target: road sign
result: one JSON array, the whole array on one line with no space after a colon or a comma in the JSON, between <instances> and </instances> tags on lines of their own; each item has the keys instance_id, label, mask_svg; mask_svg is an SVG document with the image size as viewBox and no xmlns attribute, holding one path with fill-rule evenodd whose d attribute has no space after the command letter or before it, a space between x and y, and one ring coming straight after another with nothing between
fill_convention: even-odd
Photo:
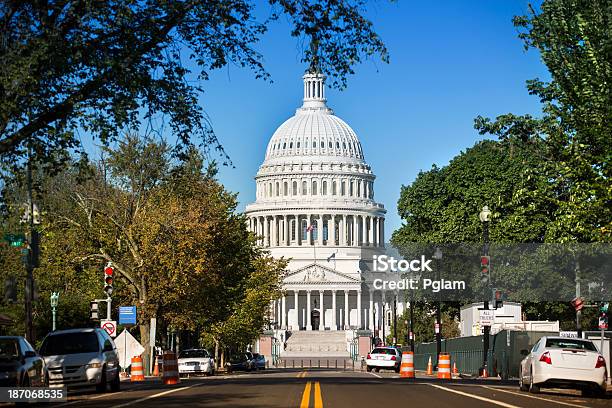
<instances>
[{"instance_id":1,"label":"road sign","mask_svg":"<svg viewBox=\"0 0 612 408\"><path fill-rule=\"evenodd\" d=\"M436 334L440 332L440 325L439 323L435 323L434 329L435 333Z\"/></svg>"},{"instance_id":2,"label":"road sign","mask_svg":"<svg viewBox=\"0 0 612 408\"><path fill-rule=\"evenodd\" d=\"M136 316L136 306L119 306L119 325L135 325L137 321Z\"/></svg>"},{"instance_id":3,"label":"road sign","mask_svg":"<svg viewBox=\"0 0 612 408\"><path fill-rule=\"evenodd\" d=\"M560 331L559 335L560 337L573 338L578 338L578 332L576 331Z\"/></svg>"},{"instance_id":4,"label":"road sign","mask_svg":"<svg viewBox=\"0 0 612 408\"><path fill-rule=\"evenodd\" d=\"M100 327L106 331L111 337L115 337L116 335L116 321L110 320L101 320L100 323Z\"/></svg>"},{"instance_id":5,"label":"road sign","mask_svg":"<svg viewBox=\"0 0 612 408\"><path fill-rule=\"evenodd\" d=\"M19 247L23 246L26 242L26 238L24 234L5 234L3 238L9 245L10 246L15 247Z\"/></svg>"},{"instance_id":6,"label":"road sign","mask_svg":"<svg viewBox=\"0 0 612 408\"><path fill-rule=\"evenodd\" d=\"M599 329L606 330L608 327L608 322L606 318L599 317Z\"/></svg>"},{"instance_id":7,"label":"road sign","mask_svg":"<svg viewBox=\"0 0 612 408\"><path fill-rule=\"evenodd\" d=\"M480 325L483 326L492 326L492 325L494 321L494 311L492 310L480 310Z\"/></svg>"},{"instance_id":8,"label":"road sign","mask_svg":"<svg viewBox=\"0 0 612 408\"><path fill-rule=\"evenodd\" d=\"M584 306L584 302L582 298L580 297L576 297L570 302L571 304L574 308L577 311L581 310Z\"/></svg>"}]
</instances>

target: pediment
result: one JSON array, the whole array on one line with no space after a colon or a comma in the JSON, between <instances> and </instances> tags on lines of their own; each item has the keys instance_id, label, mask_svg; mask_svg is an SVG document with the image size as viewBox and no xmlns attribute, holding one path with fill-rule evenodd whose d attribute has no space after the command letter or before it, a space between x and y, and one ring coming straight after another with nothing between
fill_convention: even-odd
<instances>
[{"instance_id":1,"label":"pediment","mask_svg":"<svg viewBox=\"0 0 612 408\"><path fill-rule=\"evenodd\" d=\"M316 264L311 264L288 273L282 281L286 284L297 284L320 283L360 283L359 279L337 271L322 265Z\"/></svg>"}]
</instances>

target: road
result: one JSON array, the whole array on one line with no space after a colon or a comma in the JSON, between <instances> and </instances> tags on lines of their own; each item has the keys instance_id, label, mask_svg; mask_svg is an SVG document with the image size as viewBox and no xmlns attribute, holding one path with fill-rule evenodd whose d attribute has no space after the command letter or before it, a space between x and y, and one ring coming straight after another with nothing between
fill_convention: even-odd
<instances>
[{"instance_id":1,"label":"road","mask_svg":"<svg viewBox=\"0 0 612 408\"><path fill-rule=\"evenodd\" d=\"M564 407L612 407L612 392L604 399L584 398L571 391L552 390L536 395L519 392L516 384L491 381L478 381L454 380L450 382L443 382L433 379L418 379L414 381L399 378L395 373L372 373L326 370L293 370L287 369L201 378L183 379L179 385L166 386L161 384L158 379L149 379L142 383L122 383L122 391L115 393L97 394L84 391L71 394L67 403L51 405L55 407L107 407L112 408L135 407L160 408L213 407L312 408L405 407L410 406L427 408L490 407L512 408L517 407L541 408Z\"/></svg>"}]
</instances>

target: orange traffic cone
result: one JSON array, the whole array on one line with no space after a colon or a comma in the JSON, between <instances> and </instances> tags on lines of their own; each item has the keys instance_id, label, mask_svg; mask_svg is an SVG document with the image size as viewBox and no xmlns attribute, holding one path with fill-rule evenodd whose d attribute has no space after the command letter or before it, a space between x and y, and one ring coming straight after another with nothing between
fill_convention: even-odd
<instances>
[{"instance_id":1,"label":"orange traffic cone","mask_svg":"<svg viewBox=\"0 0 612 408\"><path fill-rule=\"evenodd\" d=\"M433 375L433 370L431 357L430 355L427 367L427 371L426 374L429 375Z\"/></svg>"},{"instance_id":2,"label":"orange traffic cone","mask_svg":"<svg viewBox=\"0 0 612 408\"><path fill-rule=\"evenodd\" d=\"M488 376L487 368L486 365L483 369L482 374L482 378L487 378Z\"/></svg>"},{"instance_id":3,"label":"orange traffic cone","mask_svg":"<svg viewBox=\"0 0 612 408\"><path fill-rule=\"evenodd\" d=\"M159 371L159 367L158 356L155 356L154 364L153 375L154 376L158 377L160 375Z\"/></svg>"},{"instance_id":4,"label":"orange traffic cone","mask_svg":"<svg viewBox=\"0 0 612 408\"><path fill-rule=\"evenodd\" d=\"M453 366L452 373L454 374L458 374L457 365L456 367L456 362L453 362Z\"/></svg>"}]
</instances>

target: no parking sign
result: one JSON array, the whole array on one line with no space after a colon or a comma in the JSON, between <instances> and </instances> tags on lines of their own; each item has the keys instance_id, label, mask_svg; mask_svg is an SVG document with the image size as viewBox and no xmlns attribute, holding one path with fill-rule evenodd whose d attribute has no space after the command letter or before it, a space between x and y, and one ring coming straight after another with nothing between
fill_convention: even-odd
<instances>
[{"instance_id":1,"label":"no parking sign","mask_svg":"<svg viewBox=\"0 0 612 408\"><path fill-rule=\"evenodd\" d=\"M112 338L116 337L116 321L110 320L101 320L100 323L100 327L106 331Z\"/></svg>"}]
</instances>

